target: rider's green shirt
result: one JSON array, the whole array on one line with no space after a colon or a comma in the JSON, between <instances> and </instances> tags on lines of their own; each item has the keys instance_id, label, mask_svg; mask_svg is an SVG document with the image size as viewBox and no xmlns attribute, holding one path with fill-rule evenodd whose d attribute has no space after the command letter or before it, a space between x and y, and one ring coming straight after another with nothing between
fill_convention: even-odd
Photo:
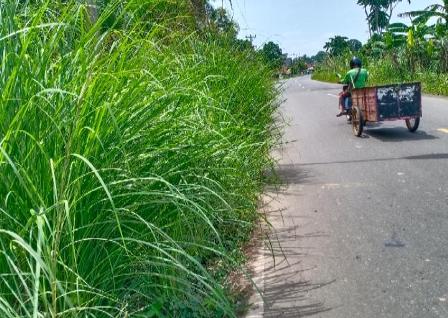
<instances>
[{"instance_id":1,"label":"rider's green shirt","mask_svg":"<svg viewBox=\"0 0 448 318\"><path fill-rule=\"evenodd\" d=\"M362 68L355 82L354 81L358 73L359 69L360 68L355 68L348 71L348 72L342 80L341 83L348 84L352 83L353 85L354 83L354 88L361 88L365 87L367 82L369 73L366 69Z\"/></svg>"}]
</instances>

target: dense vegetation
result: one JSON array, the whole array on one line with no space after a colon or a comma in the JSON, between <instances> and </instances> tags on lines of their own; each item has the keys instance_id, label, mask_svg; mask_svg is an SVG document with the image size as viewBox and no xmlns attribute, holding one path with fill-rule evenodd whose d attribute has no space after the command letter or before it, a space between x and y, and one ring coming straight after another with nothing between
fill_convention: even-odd
<instances>
[{"instance_id":1,"label":"dense vegetation","mask_svg":"<svg viewBox=\"0 0 448 318\"><path fill-rule=\"evenodd\" d=\"M98 6L86 5L84 1L0 1L0 90L1 94L0 125L0 317L232 317L235 309L222 278L227 266L234 264L235 251L248 236L257 217L257 199L265 183L263 172L273 164L269 152L276 142L274 119L277 93L270 72L250 46L229 38L222 28L220 14L214 21L206 20L200 14L211 17L210 8L197 13L193 1L155 0L101 1Z\"/></svg>"},{"instance_id":2,"label":"dense vegetation","mask_svg":"<svg viewBox=\"0 0 448 318\"><path fill-rule=\"evenodd\" d=\"M343 73L347 71L349 58L354 55L360 56L363 60L370 73L370 84L374 85L395 82L421 81L425 92L436 94L448 95L448 1L444 0L442 5L437 3L417 11L405 12L400 15L411 18L412 23L408 25L401 23L389 23L390 17L385 9L392 1L383 1L386 5L382 7L372 7L372 13L369 23L372 34L371 39L359 50L352 50L346 40L337 43L327 42L327 49L328 53L326 59L318 65L314 78L329 81L337 81L336 73ZM384 24L376 25L378 20L373 18L374 13L384 9L380 15L386 19L379 19ZM367 3L376 1L357 1Z\"/></svg>"}]
</instances>

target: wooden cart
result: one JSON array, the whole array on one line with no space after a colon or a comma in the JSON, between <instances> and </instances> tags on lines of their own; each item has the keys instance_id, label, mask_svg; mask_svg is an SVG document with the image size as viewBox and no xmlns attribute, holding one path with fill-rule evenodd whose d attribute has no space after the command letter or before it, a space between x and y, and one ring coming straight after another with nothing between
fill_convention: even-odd
<instances>
[{"instance_id":1,"label":"wooden cart","mask_svg":"<svg viewBox=\"0 0 448 318\"><path fill-rule=\"evenodd\" d=\"M353 132L357 137L361 136L366 122L375 122L404 120L410 132L415 132L418 128L422 114L422 108L421 83L408 83L404 84L398 84L361 88L352 90L352 105L351 112Z\"/></svg>"}]
</instances>

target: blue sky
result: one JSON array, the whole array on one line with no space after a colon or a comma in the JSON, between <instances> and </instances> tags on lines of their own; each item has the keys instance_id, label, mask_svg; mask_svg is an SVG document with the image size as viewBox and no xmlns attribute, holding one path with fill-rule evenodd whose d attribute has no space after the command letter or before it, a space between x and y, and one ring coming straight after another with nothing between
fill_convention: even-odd
<instances>
[{"instance_id":1,"label":"blue sky","mask_svg":"<svg viewBox=\"0 0 448 318\"><path fill-rule=\"evenodd\" d=\"M232 0L234 10L230 10L229 0L214 0L214 6L220 6L223 1L225 6L240 26L240 33L239 37L243 38L250 34L255 34L258 38L253 42L258 46L272 40L280 45L283 51L289 53L290 56L307 54L313 55L323 48L326 41L334 35L341 35L358 39L364 43L369 38L364 9L356 4L357 0ZM424 8L430 4L443 2L439 0L411 0L411 5L405 0L397 6L394 16L401 12ZM407 22L410 20L401 20L397 17L392 20Z\"/></svg>"}]
</instances>

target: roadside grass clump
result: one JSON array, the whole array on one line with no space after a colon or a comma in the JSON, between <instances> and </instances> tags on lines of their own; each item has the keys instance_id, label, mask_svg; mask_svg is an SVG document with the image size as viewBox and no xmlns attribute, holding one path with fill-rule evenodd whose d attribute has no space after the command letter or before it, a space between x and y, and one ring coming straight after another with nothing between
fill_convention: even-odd
<instances>
[{"instance_id":1,"label":"roadside grass clump","mask_svg":"<svg viewBox=\"0 0 448 318\"><path fill-rule=\"evenodd\" d=\"M312 79L320 81L328 82L333 83L338 83L340 80L337 74L344 76L349 68L349 62L351 58L351 55L346 53L342 56L336 56L336 57L329 55L327 57L323 62L319 63L315 66L315 70L312 75Z\"/></svg>"},{"instance_id":2,"label":"roadside grass clump","mask_svg":"<svg viewBox=\"0 0 448 318\"><path fill-rule=\"evenodd\" d=\"M112 2L101 11L97 21L92 23L88 7L76 1L61 3L42 0L37 7L21 2L2 2L0 8L0 93L0 317L233 317L234 308L223 285L216 279L217 263L234 264L230 257L250 232L257 217L256 203L265 183L263 172L274 164L269 154L277 139L274 119L277 92L269 72L257 57L183 31L167 32L169 25L154 24L148 29L148 21L136 19L130 10L142 1ZM104 27L121 2L122 17L133 17L113 27ZM158 6L173 1L153 0Z\"/></svg>"}]
</instances>

